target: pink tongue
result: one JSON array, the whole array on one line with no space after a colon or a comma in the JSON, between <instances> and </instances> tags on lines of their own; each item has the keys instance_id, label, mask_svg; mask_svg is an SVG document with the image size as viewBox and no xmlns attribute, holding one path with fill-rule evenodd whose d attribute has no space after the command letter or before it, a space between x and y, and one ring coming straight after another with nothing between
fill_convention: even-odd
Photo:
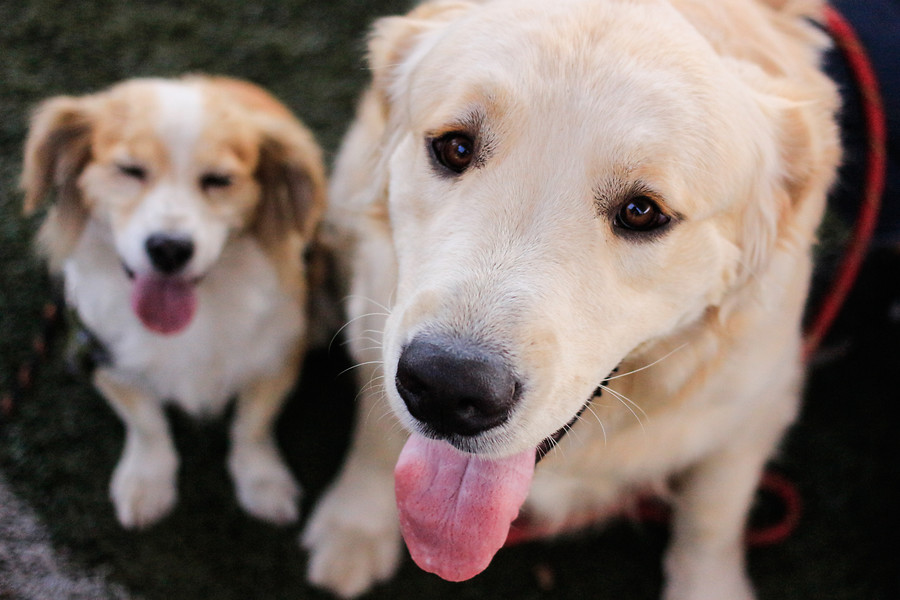
<instances>
[{"instance_id":1,"label":"pink tongue","mask_svg":"<svg viewBox=\"0 0 900 600\"><path fill-rule=\"evenodd\" d=\"M179 278L150 275L138 275L134 282L131 299L132 308L145 326L155 332L168 335L176 333L187 327L193 317L196 307L196 296L193 284L186 280Z\"/></svg>"},{"instance_id":2,"label":"pink tongue","mask_svg":"<svg viewBox=\"0 0 900 600\"><path fill-rule=\"evenodd\" d=\"M434 441L414 433L404 447L395 469L395 489L402 533L414 561L424 570L435 574L449 581L462 581L472 578L486 568L497 551L504 545L509 529L528 493L535 466L535 451L531 450L504 459L490 460L462 453L446 442Z\"/></svg>"}]
</instances>

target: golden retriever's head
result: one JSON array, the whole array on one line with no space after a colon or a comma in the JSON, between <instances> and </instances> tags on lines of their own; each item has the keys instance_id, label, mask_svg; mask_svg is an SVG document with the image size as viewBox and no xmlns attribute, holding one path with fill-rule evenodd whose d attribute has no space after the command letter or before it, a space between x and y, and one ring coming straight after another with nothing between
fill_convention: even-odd
<instances>
[{"instance_id":1,"label":"golden retriever's head","mask_svg":"<svg viewBox=\"0 0 900 600\"><path fill-rule=\"evenodd\" d=\"M385 368L391 402L408 426L472 452L503 456L534 447L573 418L600 382L634 349L677 332L733 302L737 292L766 271L777 246L803 255L810 244L837 157L834 89L815 67L819 36L796 17L753 2L734 1L731 11L706 10L689 3L679 10L664 1L499 1L486 3L438 2L378 24L369 47L375 87L387 126L383 143L386 198L399 272L396 300L385 333Z\"/></svg>"},{"instance_id":2,"label":"golden retriever's head","mask_svg":"<svg viewBox=\"0 0 900 600\"><path fill-rule=\"evenodd\" d=\"M25 212L33 211L52 191L56 198L40 234L40 241L53 266L58 269L74 249L88 221L106 231L126 272L134 279L152 277L191 286L215 264L229 238L248 232L258 236L263 248L278 255L285 247L299 253L299 244L309 237L323 205L323 170L319 150L308 131L284 107L260 89L245 82L221 78L191 77L178 80L142 79L127 81L101 93L82 97L58 97L46 101L36 110L26 145L22 185L26 193Z\"/></svg>"}]
</instances>

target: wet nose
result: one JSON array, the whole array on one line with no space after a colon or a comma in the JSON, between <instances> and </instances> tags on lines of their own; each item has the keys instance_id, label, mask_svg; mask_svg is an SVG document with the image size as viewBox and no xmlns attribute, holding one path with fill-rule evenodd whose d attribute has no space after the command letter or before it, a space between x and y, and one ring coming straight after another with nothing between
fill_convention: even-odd
<instances>
[{"instance_id":1,"label":"wet nose","mask_svg":"<svg viewBox=\"0 0 900 600\"><path fill-rule=\"evenodd\" d=\"M503 424L509 417L518 399L520 386L515 376L501 357L471 341L445 336L432 335L416 337L402 351L397 370L396 387L412 416L431 427L438 435L453 435L472 436Z\"/></svg>"},{"instance_id":2,"label":"wet nose","mask_svg":"<svg viewBox=\"0 0 900 600\"><path fill-rule=\"evenodd\" d=\"M183 268L194 254L194 242L189 238L184 236L169 234L152 234L145 242L145 249L152 264L157 270L165 274L173 274Z\"/></svg>"}]
</instances>

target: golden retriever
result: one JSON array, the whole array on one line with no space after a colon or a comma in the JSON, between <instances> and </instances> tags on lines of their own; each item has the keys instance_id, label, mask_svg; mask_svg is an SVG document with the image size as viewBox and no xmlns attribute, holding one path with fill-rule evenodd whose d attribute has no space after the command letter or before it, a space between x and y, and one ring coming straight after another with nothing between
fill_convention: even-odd
<instances>
[{"instance_id":1,"label":"golden retriever","mask_svg":"<svg viewBox=\"0 0 900 600\"><path fill-rule=\"evenodd\" d=\"M744 600L754 595L744 567L744 525L761 470L797 413L803 373L800 324L811 270L810 251L839 158L836 88L818 68L827 37L811 22L821 17L819 2L768 0L495 0L425 2L406 16L378 20L369 43L372 82L339 154L332 178L330 234L350 276L348 329L353 358L360 363L361 406L352 450L336 482L319 502L303 535L310 581L350 598L395 572L401 553L401 534L418 566L451 581L467 579L484 569L507 538L511 520L521 511L543 530L553 531L587 516L601 517L645 489L666 495L673 507L672 538L665 559L665 599Z\"/></svg>"},{"instance_id":2,"label":"golden retriever","mask_svg":"<svg viewBox=\"0 0 900 600\"><path fill-rule=\"evenodd\" d=\"M103 350L104 358L93 373L93 382L126 425L125 447L111 481L111 495L119 521L126 527L145 527L163 516L175 505L178 460L162 407L170 400L194 415L219 414L231 398L237 396L228 464L241 506L254 516L281 524L297 519L299 487L279 455L273 435L273 423L298 374L306 334L306 286L302 254L324 208L324 172L319 149L310 133L284 106L254 84L227 78L189 76L178 79L133 79L84 97L57 97L44 101L34 113L26 146L22 181L29 213L51 194L56 197L39 232L39 243L53 270L63 275L67 302Z\"/></svg>"}]
</instances>

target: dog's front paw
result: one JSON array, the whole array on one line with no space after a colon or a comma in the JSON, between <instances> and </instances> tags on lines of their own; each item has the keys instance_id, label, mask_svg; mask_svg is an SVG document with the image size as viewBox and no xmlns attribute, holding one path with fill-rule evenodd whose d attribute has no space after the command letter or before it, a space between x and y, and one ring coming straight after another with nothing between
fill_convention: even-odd
<instances>
[{"instance_id":1,"label":"dog's front paw","mask_svg":"<svg viewBox=\"0 0 900 600\"><path fill-rule=\"evenodd\" d=\"M668 600L718 600L726 598L730 600L755 600L756 597L745 571L743 560L743 549L739 546L729 550L721 549L712 551L695 547L684 547L676 542L668 551L664 565L667 578L663 599Z\"/></svg>"},{"instance_id":2,"label":"dog's front paw","mask_svg":"<svg viewBox=\"0 0 900 600\"><path fill-rule=\"evenodd\" d=\"M380 481L374 476L358 473L359 477L345 477L321 499L301 538L301 543L310 553L307 571L309 581L344 598L352 598L363 593L379 582L391 577L399 565L402 545L395 505L392 478L389 474Z\"/></svg>"},{"instance_id":3,"label":"dog's front paw","mask_svg":"<svg viewBox=\"0 0 900 600\"><path fill-rule=\"evenodd\" d=\"M236 447L230 458L229 467L234 482L239 503L246 512L260 519L281 525L291 523L297 520L299 516L298 504L301 493L299 486L285 464L280 458L274 446L258 444Z\"/></svg>"},{"instance_id":4,"label":"dog's front paw","mask_svg":"<svg viewBox=\"0 0 900 600\"><path fill-rule=\"evenodd\" d=\"M173 450L161 449L139 451L135 449L126 449L116 468L111 482L110 493L120 523L127 528L144 528L154 523L163 517L173 508L177 498L176 482L177 458Z\"/></svg>"}]
</instances>

